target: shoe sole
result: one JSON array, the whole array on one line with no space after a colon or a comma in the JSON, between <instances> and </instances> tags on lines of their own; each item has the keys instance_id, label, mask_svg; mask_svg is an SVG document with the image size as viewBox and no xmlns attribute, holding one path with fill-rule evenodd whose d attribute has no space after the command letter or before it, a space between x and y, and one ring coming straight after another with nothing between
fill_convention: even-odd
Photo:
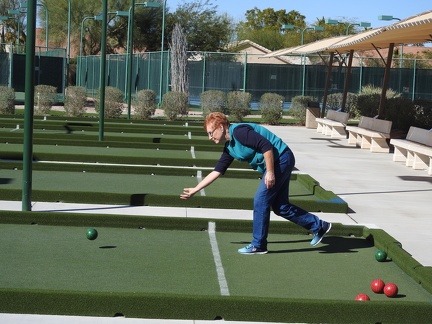
<instances>
[{"instance_id":1,"label":"shoe sole","mask_svg":"<svg viewBox=\"0 0 432 324\"><path fill-rule=\"evenodd\" d=\"M245 255L258 255L267 254L268 252L268 251L252 252L242 252L238 251L238 253Z\"/></svg>"},{"instance_id":2,"label":"shoe sole","mask_svg":"<svg viewBox=\"0 0 432 324\"><path fill-rule=\"evenodd\" d=\"M321 237L319 241L318 241L314 244L311 246L315 246L319 244L327 233L331 230L332 224L333 223L328 223L329 225L328 229L327 229L323 235Z\"/></svg>"}]
</instances>

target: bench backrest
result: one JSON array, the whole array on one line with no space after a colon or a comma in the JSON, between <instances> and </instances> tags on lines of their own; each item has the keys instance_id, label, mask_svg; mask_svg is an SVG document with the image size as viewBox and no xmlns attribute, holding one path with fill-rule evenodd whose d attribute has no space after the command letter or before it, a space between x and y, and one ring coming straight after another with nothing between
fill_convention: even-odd
<instances>
[{"instance_id":1,"label":"bench backrest","mask_svg":"<svg viewBox=\"0 0 432 324\"><path fill-rule=\"evenodd\" d=\"M420 128L411 126L407 135L406 139L415 142L426 145L432 147L432 131L430 130Z\"/></svg>"},{"instance_id":2,"label":"bench backrest","mask_svg":"<svg viewBox=\"0 0 432 324\"><path fill-rule=\"evenodd\" d=\"M345 112L339 112L335 110L329 109L326 116L328 119L332 120L346 124L348 120L349 116L349 114Z\"/></svg>"},{"instance_id":3,"label":"bench backrest","mask_svg":"<svg viewBox=\"0 0 432 324\"><path fill-rule=\"evenodd\" d=\"M362 116L359 123L359 127L382 133L386 134L390 134L392 123L392 121L390 121L374 118Z\"/></svg>"}]
</instances>

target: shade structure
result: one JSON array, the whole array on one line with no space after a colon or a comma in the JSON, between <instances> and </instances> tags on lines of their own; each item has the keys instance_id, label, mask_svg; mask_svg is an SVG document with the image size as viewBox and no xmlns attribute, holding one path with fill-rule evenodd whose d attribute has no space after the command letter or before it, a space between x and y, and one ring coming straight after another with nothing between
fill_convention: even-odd
<instances>
[{"instance_id":1,"label":"shade structure","mask_svg":"<svg viewBox=\"0 0 432 324\"><path fill-rule=\"evenodd\" d=\"M373 29L369 29L363 32L353 35L345 36L338 36L321 40L301 46L293 47L275 51L263 56L263 58L270 57L293 54L310 54L324 52L347 52L353 50L367 50L384 48L388 48L390 44L402 44L423 43L432 41L432 10L416 15L387 26Z\"/></svg>"}]
</instances>

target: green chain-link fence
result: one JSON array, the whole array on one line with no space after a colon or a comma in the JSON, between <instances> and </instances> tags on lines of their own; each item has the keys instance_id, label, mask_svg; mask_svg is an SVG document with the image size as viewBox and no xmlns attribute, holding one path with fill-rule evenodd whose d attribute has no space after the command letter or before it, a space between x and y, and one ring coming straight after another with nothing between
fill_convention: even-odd
<instances>
[{"instance_id":1,"label":"green chain-link fence","mask_svg":"<svg viewBox=\"0 0 432 324\"><path fill-rule=\"evenodd\" d=\"M312 96L321 101L324 91L327 69L323 63L316 63L322 60L318 57L309 57L309 61L316 64L307 64L305 59L297 60L306 63L302 64L277 64L255 63L257 59L250 54L246 55L219 53L189 53L189 60L190 99L192 103L199 100L200 94L205 91L214 89L226 91L239 90L250 92L254 102L258 102L262 94L271 92L283 95L286 102L290 102L292 97L300 95ZM161 52L134 54L132 65L132 96L142 89L152 89L160 96L170 90L169 74L170 56L166 51L161 59ZM432 100L432 69L416 67L416 62L424 61L432 68L432 60L411 60L408 68L392 68L389 87L411 99L425 99ZM360 58L359 65L352 67L349 92L358 93L365 84L381 87L384 74L384 67L364 67ZM94 94L99 87L99 76L100 56L87 56L79 59L77 84L85 87L89 94ZM108 55L107 60L107 85L117 87L124 91L125 87L127 59L126 55ZM347 68L344 64L332 67L330 93L343 92ZM366 58L369 62L380 59Z\"/></svg>"}]
</instances>

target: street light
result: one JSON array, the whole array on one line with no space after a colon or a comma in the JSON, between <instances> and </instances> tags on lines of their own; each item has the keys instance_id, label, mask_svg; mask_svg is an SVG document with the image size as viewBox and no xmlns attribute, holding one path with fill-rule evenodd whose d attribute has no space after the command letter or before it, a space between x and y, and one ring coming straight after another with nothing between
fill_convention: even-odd
<instances>
[{"instance_id":1,"label":"street light","mask_svg":"<svg viewBox=\"0 0 432 324\"><path fill-rule=\"evenodd\" d=\"M90 20L88 19L93 19L97 21L101 21L102 19L102 15L97 15L99 16L90 16L84 17L81 23L80 36L80 45L79 64L80 62L78 72L79 72L78 77L80 87L81 85L81 75L82 63L83 45L83 41L84 35L83 37L84 25L85 21Z\"/></svg>"},{"instance_id":2,"label":"street light","mask_svg":"<svg viewBox=\"0 0 432 324\"><path fill-rule=\"evenodd\" d=\"M45 9L46 21L45 41L46 45L46 49L48 50L48 28L49 16L48 9L44 4L40 3L36 3L37 6L40 6L44 8ZM21 12L25 12L27 8L27 1L22 1L20 4L20 8L24 9L25 10Z\"/></svg>"},{"instance_id":3,"label":"street light","mask_svg":"<svg viewBox=\"0 0 432 324\"><path fill-rule=\"evenodd\" d=\"M315 26L303 28L303 29L297 26L289 24L281 26L282 30L292 29L296 29L301 30L301 45L305 44L304 43L304 34L306 30L323 31L325 27L319 26ZM302 54L301 57L301 63L303 67L302 78L302 96L306 95L305 94L306 71L306 58L304 54Z\"/></svg>"},{"instance_id":4,"label":"street light","mask_svg":"<svg viewBox=\"0 0 432 324\"><path fill-rule=\"evenodd\" d=\"M352 26L359 26L364 28L368 28L371 27L371 23L367 22L353 23L349 23L341 22L337 20L330 19L326 19L325 22L327 24L335 25L342 24L346 26L346 30L345 34L348 35L349 33L349 28Z\"/></svg>"},{"instance_id":5,"label":"street light","mask_svg":"<svg viewBox=\"0 0 432 324\"><path fill-rule=\"evenodd\" d=\"M396 20L401 21L401 19L399 18L394 17L390 15L380 15L382 16L378 16L378 20L385 20L389 21L392 20ZM401 46L401 54L399 57L399 69L402 69L403 57L403 50L404 44L400 44ZM402 80L402 76L400 70L399 71L399 91L400 89Z\"/></svg>"},{"instance_id":6,"label":"street light","mask_svg":"<svg viewBox=\"0 0 432 324\"><path fill-rule=\"evenodd\" d=\"M9 11L8 9L8 14L11 15L17 16L17 17L12 17L10 18L16 19L17 23L17 43L19 46L20 42L20 24L19 17L18 17L21 13L19 10L14 9L10 9Z\"/></svg>"},{"instance_id":7,"label":"street light","mask_svg":"<svg viewBox=\"0 0 432 324\"><path fill-rule=\"evenodd\" d=\"M379 17L378 15L378 20L389 21L394 20L401 21L401 19L393 16L391 15L380 15ZM400 64L400 68L402 68L403 57L404 45L405 44L401 44L401 53L399 62Z\"/></svg>"},{"instance_id":8,"label":"street light","mask_svg":"<svg viewBox=\"0 0 432 324\"><path fill-rule=\"evenodd\" d=\"M131 112L132 80L132 70L133 48L133 33L134 13L134 9L135 5L142 5L151 8L155 8L159 7L159 2L151 2L135 3L135 0L132 0L131 6L129 10L128 29L127 52L128 57L127 61L126 78L126 85L127 105L128 119L130 119Z\"/></svg>"},{"instance_id":9,"label":"street light","mask_svg":"<svg viewBox=\"0 0 432 324\"><path fill-rule=\"evenodd\" d=\"M159 90L159 107L161 104L162 100L163 74L163 59L164 43L165 23L165 18L166 4L167 0L163 0L162 25L161 41L160 60L160 71Z\"/></svg>"},{"instance_id":10,"label":"street light","mask_svg":"<svg viewBox=\"0 0 432 324\"><path fill-rule=\"evenodd\" d=\"M303 29L297 26L289 24L286 24L281 26L282 30L291 29L296 29L301 30L301 45L305 44L304 43L304 35L305 31L310 30L319 31L323 31L324 29L325 28L321 26L317 26L307 27Z\"/></svg>"}]
</instances>

